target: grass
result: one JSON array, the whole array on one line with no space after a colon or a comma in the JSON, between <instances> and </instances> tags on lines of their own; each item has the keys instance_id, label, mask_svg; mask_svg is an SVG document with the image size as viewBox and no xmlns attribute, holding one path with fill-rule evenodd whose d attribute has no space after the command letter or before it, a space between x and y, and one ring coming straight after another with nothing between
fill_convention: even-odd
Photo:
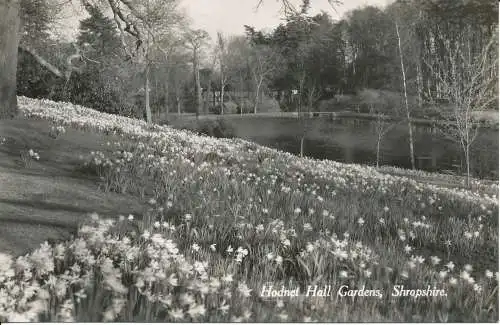
<instances>
[{"instance_id":1,"label":"grass","mask_svg":"<svg viewBox=\"0 0 500 325\"><path fill-rule=\"evenodd\" d=\"M117 137L98 150L89 145L82 168L97 175L104 195L127 195L148 204L142 219L105 213L94 214L81 225L75 238L55 245L44 245L30 254L14 259L6 254L0 256L0 314L0 320L150 321L325 321L498 321L498 259L498 193L493 197L463 189L443 188L406 178L379 173L373 168L300 158L238 139L214 139L105 114L68 104L20 98L20 104L29 121L41 119L68 130L55 141L67 139L72 132L83 132L86 141L101 132ZM395 297L391 295L395 284L415 289L437 288L445 290L447 297ZM300 297L269 298L260 296L263 286L268 284L275 287L300 288ZM343 284L353 289L381 290L381 298L340 296L335 293ZM331 285L334 293L327 297L304 296L309 285ZM46 159L42 148L33 143L31 148L40 154L40 162ZM90 201L87 210L97 207Z\"/></svg>"},{"instance_id":2,"label":"grass","mask_svg":"<svg viewBox=\"0 0 500 325\"><path fill-rule=\"evenodd\" d=\"M466 185L466 176L431 173L420 170L410 170L389 166L382 166L376 169L379 172L395 176L407 177L422 183L429 183L449 188L464 189L475 192L481 195L494 196L498 194L498 182L484 179L480 180L476 179L471 179L471 182L469 186Z\"/></svg>"},{"instance_id":3,"label":"grass","mask_svg":"<svg viewBox=\"0 0 500 325\"><path fill-rule=\"evenodd\" d=\"M141 214L144 206L136 197L104 192L98 189L99 177L93 172L82 168L82 157L92 150L102 150L105 143L112 140L111 136L92 134L69 129L67 133L56 138L52 137L50 121L20 119L0 122L0 185L0 251L8 252L14 255L24 254L36 248L47 239L56 240L64 239L75 233L79 224L89 213L96 212L107 215L116 215L123 213ZM29 155L30 148L40 155L39 161Z\"/></svg>"}]
</instances>

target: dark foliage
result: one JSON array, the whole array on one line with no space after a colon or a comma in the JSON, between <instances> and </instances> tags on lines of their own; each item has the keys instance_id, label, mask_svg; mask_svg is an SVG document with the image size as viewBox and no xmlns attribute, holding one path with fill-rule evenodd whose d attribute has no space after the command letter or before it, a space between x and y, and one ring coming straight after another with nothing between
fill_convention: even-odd
<instances>
[{"instance_id":1,"label":"dark foliage","mask_svg":"<svg viewBox=\"0 0 500 325\"><path fill-rule=\"evenodd\" d=\"M234 128L222 119L215 120L203 120L198 122L195 130L194 131L201 134L217 138L231 138L235 137L235 132Z\"/></svg>"}]
</instances>

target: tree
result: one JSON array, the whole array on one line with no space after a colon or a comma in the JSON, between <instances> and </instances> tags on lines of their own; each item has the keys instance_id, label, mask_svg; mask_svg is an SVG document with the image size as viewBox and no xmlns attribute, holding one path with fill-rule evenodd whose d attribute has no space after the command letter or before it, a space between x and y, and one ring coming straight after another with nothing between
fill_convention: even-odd
<instances>
[{"instance_id":1,"label":"tree","mask_svg":"<svg viewBox=\"0 0 500 325\"><path fill-rule=\"evenodd\" d=\"M184 60L185 55L181 55L180 53L177 53L172 56L170 61L172 65L171 70L170 77L170 81L172 85L177 113L181 114L183 110L183 92L187 84L189 84L192 79L192 75L188 66Z\"/></svg>"},{"instance_id":2,"label":"tree","mask_svg":"<svg viewBox=\"0 0 500 325\"><path fill-rule=\"evenodd\" d=\"M219 63L220 83L220 112L223 116L224 112L224 88L226 87L227 79L226 70L227 70L226 66L227 64L226 60L227 54L227 46L226 41L222 33L218 31L217 35L217 39L216 56Z\"/></svg>"},{"instance_id":3,"label":"tree","mask_svg":"<svg viewBox=\"0 0 500 325\"><path fill-rule=\"evenodd\" d=\"M187 46L192 52L192 56L193 72L195 88L196 108L196 118L198 119L199 115L203 109L203 101L201 84L200 75L200 52L202 47L206 45L207 40L209 39L209 35L206 31L199 29L195 30L188 30L185 32L184 37L187 41Z\"/></svg>"},{"instance_id":4,"label":"tree","mask_svg":"<svg viewBox=\"0 0 500 325\"><path fill-rule=\"evenodd\" d=\"M69 83L68 100L74 103L90 107L110 113L126 113L125 109L129 110L132 99L129 82L133 78L134 68L129 62L124 62L125 56L113 21L104 15L99 7L87 5L86 9L90 16L80 22L80 30L76 42L81 54L82 62L81 73Z\"/></svg>"},{"instance_id":5,"label":"tree","mask_svg":"<svg viewBox=\"0 0 500 325\"><path fill-rule=\"evenodd\" d=\"M0 3L0 38L3 42L0 42L0 75L2 76L0 80L0 118L14 118L17 114L16 79L17 57L17 50L19 42L19 31L20 20L19 16L20 8L20 0L5 0Z\"/></svg>"},{"instance_id":6,"label":"tree","mask_svg":"<svg viewBox=\"0 0 500 325\"><path fill-rule=\"evenodd\" d=\"M347 68L346 75L350 90L355 91L366 88L378 89L383 88L389 88L393 86L394 72L397 74L396 66L394 60L395 48L393 23L386 12L374 6L368 6L351 11L347 14L345 23L342 27L346 44L345 44L348 56L346 60L350 63Z\"/></svg>"},{"instance_id":7,"label":"tree","mask_svg":"<svg viewBox=\"0 0 500 325\"><path fill-rule=\"evenodd\" d=\"M209 114L210 102L210 96L213 92L212 86L213 82L214 73L213 68L215 65L216 58L214 57L212 61L210 66L202 69L200 69L200 76L202 88L206 89L203 105L203 113L205 114ZM215 93L212 98L215 99Z\"/></svg>"},{"instance_id":8,"label":"tree","mask_svg":"<svg viewBox=\"0 0 500 325\"><path fill-rule=\"evenodd\" d=\"M305 14L310 7L311 3L311 0L302 0L302 2L298 9L290 0L276 0L276 1L281 3L281 6L285 16L296 15L301 14ZM329 3L334 9L336 5L338 5L342 4L342 0L328 0ZM257 7L258 9L264 2L264 0L259 0Z\"/></svg>"},{"instance_id":9,"label":"tree","mask_svg":"<svg viewBox=\"0 0 500 325\"><path fill-rule=\"evenodd\" d=\"M35 49L39 48L46 49L49 38L49 28L57 16L58 7L49 0L4 0L0 5L0 38L3 42L0 46L0 72L2 76L0 83L0 118L17 116L17 107L16 90L18 86L17 77L19 73L16 68L28 62L34 65L36 62L53 75L64 80L66 74L43 58ZM27 72L19 84L25 92L28 86L36 83L38 89L41 83L35 80L43 71L37 66L30 69L23 69L23 73ZM79 55L69 57L67 67L72 68L69 63ZM19 60L18 49L24 56Z\"/></svg>"},{"instance_id":10,"label":"tree","mask_svg":"<svg viewBox=\"0 0 500 325\"><path fill-rule=\"evenodd\" d=\"M255 95L254 96L254 107L253 111L255 115L257 113L260 95L262 88L265 82L269 81L271 74L277 70L279 66L280 59L280 55L277 50L269 46L263 45L254 45L252 47L250 59L250 68L253 79Z\"/></svg>"},{"instance_id":11,"label":"tree","mask_svg":"<svg viewBox=\"0 0 500 325\"><path fill-rule=\"evenodd\" d=\"M402 79L403 83L403 87L405 104L405 109L408 128L409 138L410 158L412 169L415 169L414 144L413 137L413 128L411 120L410 109L408 103L407 87L406 78L405 66L404 62L403 53L401 45L401 37L399 31L399 27L398 22L395 22L396 33L398 38L398 47L400 59Z\"/></svg>"},{"instance_id":12,"label":"tree","mask_svg":"<svg viewBox=\"0 0 500 325\"><path fill-rule=\"evenodd\" d=\"M50 91L51 86L53 79L53 75L40 65L37 62L30 53L22 50L22 44L30 44L39 48L49 49L48 42L50 38L49 32L49 25L51 22L49 18L49 13L45 5L44 1L29 1L23 0L21 3L21 25L22 30L18 55L17 74L17 94L35 98L47 95Z\"/></svg>"},{"instance_id":13,"label":"tree","mask_svg":"<svg viewBox=\"0 0 500 325\"><path fill-rule=\"evenodd\" d=\"M375 129L377 138L376 153L376 167L379 167L380 157L380 148L384 137L395 125L385 113L380 111L375 111L376 116L375 125Z\"/></svg>"},{"instance_id":14,"label":"tree","mask_svg":"<svg viewBox=\"0 0 500 325\"><path fill-rule=\"evenodd\" d=\"M236 91L235 100L239 107L240 113L249 112L253 108L250 102L244 94L246 92L248 95L252 89L253 79L250 72L250 64L251 48L248 39L244 36L235 36L228 39L227 43L226 64L226 71L227 81Z\"/></svg>"},{"instance_id":15,"label":"tree","mask_svg":"<svg viewBox=\"0 0 500 325\"><path fill-rule=\"evenodd\" d=\"M121 54L120 43L117 33L112 20L104 15L98 7L88 5L86 8L90 16L80 22L80 32L77 37L77 42L84 52L84 59L92 60L94 62L98 62L103 58L113 57Z\"/></svg>"},{"instance_id":16,"label":"tree","mask_svg":"<svg viewBox=\"0 0 500 325\"><path fill-rule=\"evenodd\" d=\"M306 91L307 99L306 110L304 113L300 112L298 117L301 125L302 131L302 135L300 141L300 156L303 157L304 153L304 143L308 133L313 125L310 122L311 116L311 112L316 101L320 98L321 94L320 88L313 83L308 86Z\"/></svg>"},{"instance_id":17,"label":"tree","mask_svg":"<svg viewBox=\"0 0 500 325\"><path fill-rule=\"evenodd\" d=\"M179 64L178 59L176 56L183 45L185 40L181 38L164 39L160 48L163 55L164 61L162 65L163 69L163 72L160 79L164 81L164 97L165 99L164 104L164 108L167 115L168 116L170 104L169 106L169 102L171 85L172 81L170 76L176 64Z\"/></svg>"},{"instance_id":18,"label":"tree","mask_svg":"<svg viewBox=\"0 0 500 325\"><path fill-rule=\"evenodd\" d=\"M18 48L25 56L29 55L31 59L35 60L46 71L51 73L58 80L54 80L54 88L62 88L57 91L62 99L68 100L67 88L74 72L81 72L81 68L80 64L82 59L81 50L76 43L69 44L54 39L50 33L54 31L52 26L57 20L58 14L61 10L62 6L60 2L53 0L21 0L21 24L19 32L21 36ZM62 81L63 86L59 87ZM55 43L55 48L51 45Z\"/></svg>"},{"instance_id":19,"label":"tree","mask_svg":"<svg viewBox=\"0 0 500 325\"><path fill-rule=\"evenodd\" d=\"M183 17L178 8L179 0L148 0L144 1L134 0L107 0L105 2L113 14L113 18L120 32L120 37L123 49L126 53L129 60L144 67L144 92L146 119L148 123L152 123L152 116L150 104L150 75L152 66L155 62L157 51L162 51L162 43L165 38L172 37L173 31L183 23ZM93 0L81 0L85 3L89 3Z\"/></svg>"},{"instance_id":20,"label":"tree","mask_svg":"<svg viewBox=\"0 0 500 325\"><path fill-rule=\"evenodd\" d=\"M453 40L444 40L447 56L435 58L433 64L429 64L435 75L439 86L441 98L435 100L445 99L452 107L447 111L441 110L441 116L446 120L441 126L445 132L460 144L465 157L467 185L470 185L470 151L480 127L477 117L473 113L488 109L498 107L498 32L494 32L486 44L481 49L473 49L471 40L464 34L461 39Z\"/></svg>"}]
</instances>

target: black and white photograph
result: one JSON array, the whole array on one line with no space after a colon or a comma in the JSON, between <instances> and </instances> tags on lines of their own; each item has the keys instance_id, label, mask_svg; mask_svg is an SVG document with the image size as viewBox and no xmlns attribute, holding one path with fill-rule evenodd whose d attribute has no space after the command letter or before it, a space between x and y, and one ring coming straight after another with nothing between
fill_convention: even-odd
<instances>
[{"instance_id":1,"label":"black and white photograph","mask_svg":"<svg viewBox=\"0 0 500 325\"><path fill-rule=\"evenodd\" d=\"M431 323L440 322L499 323L499 3L494 0L0 0L0 323L124 322L129 323Z\"/></svg>"}]
</instances>

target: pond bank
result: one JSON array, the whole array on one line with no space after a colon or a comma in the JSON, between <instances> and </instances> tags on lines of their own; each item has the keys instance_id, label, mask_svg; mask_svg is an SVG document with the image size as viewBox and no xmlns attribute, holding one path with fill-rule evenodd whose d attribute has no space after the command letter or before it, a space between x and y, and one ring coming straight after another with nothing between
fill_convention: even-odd
<instances>
[{"instance_id":1,"label":"pond bank","mask_svg":"<svg viewBox=\"0 0 500 325\"><path fill-rule=\"evenodd\" d=\"M245 114L229 114L221 115L215 114L201 115L197 116L199 120L236 119L259 118L290 118L297 119L300 115L296 112L273 112L269 113ZM360 113L349 111L340 111L338 112L309 112L309 116L314 118L337 119L346 118L353 119L376 120L378 115L366 113ZM498 130L499 126L499 113L495 111L477 111L479 112L474 112L478 119L478 120L482 122L482 126L492 128ZM174 123L180 120L196 120L196 114L192 113L185 113L181 114L172 113L168 114L161 114L158 119L160 124L164 124L166 120L170 123ZM411 120L413 124L432 126L440 123L444 123L430 118L412 118ZM406 120L389 116L385 116L383 119L395 122L402 122Z\"/></svg>"}]
</instances>

